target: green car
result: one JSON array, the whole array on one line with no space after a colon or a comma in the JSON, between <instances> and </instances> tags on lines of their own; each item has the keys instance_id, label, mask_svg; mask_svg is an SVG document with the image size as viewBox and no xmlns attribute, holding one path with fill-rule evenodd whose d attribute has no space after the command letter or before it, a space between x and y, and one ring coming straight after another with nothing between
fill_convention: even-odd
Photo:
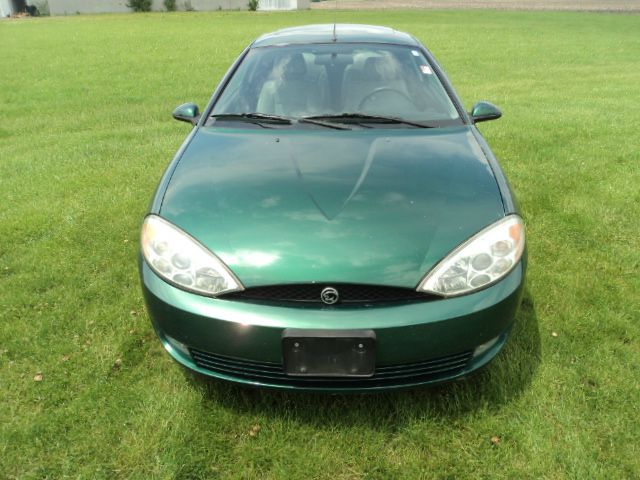
<instances>
[{"instance_id":1,"label":"green car","mask_svg":"<svg viewBox=\"0 0 640 480\"><path fill-rule=\"evenodd\" d=\"M359 25L317 25L282 30L258 38L236 60L201 114L196 104L184 104L174 111L174 117L195 125L161 180L142 226L140 276L148 311L163 346L178 363L201 374L248 385L296 390L341 392L376 391L429 384L465 376L488 363L501 350L511 330L523 291L526 258L523 222L502 170L474 124L502 116L496 106L480 101L468 115L433 55L412 36L388 28Z\"/></svg>"}]
</instances>

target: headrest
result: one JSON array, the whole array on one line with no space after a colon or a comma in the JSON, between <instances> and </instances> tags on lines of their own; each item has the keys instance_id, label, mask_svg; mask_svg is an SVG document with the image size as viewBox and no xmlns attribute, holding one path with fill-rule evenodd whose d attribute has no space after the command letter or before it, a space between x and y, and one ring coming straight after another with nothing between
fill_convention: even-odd
<instances>
[{"instance_id":1,"label":"headrest","mask_svg":"<svg viewBox=\"0 0 640 480\"><path fill-rule=\"evenodd\" d=\"M301 53L293 55L290 59L285 68L284 75L287 78L293 78L302 76L306 74L307 70L307 66L303 56Z\"/></svg>"},{"instance_id":2,"label":"headrest","mask_svg":"<svg viewBox=\"0 0 640 480\"><path fill-rule=\"evenodd\" d=\"M365 60L363 69L363 73L366 78L370 80L391 80L395 77L397 73L387 58L379 57L370 57Z\"/></svg>"}]
</instances>

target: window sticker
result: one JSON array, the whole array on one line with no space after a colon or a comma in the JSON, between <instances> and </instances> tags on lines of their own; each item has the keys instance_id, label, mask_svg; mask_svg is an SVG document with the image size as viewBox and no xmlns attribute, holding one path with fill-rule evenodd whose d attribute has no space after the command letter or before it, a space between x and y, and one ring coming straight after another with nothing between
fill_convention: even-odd
<instances>
[{"instance_id":1,"label":"window sticker","mask_svg":"<svg viewBox=\"0 0 640 480\"><path fill-rule=\"evenodd\" d=\"M420 53L416 50L412 50L411 52L413 56L418 57L420 56Z\"/></svg>"},{"instance_id":2,"label":"window sticker","mask_svg":"<svg viewBox=\"0 0 640 480\"><path fill-rule=\"evenodd\" d=\"M433 73L431 69L428 65L420 65L420 69L422 73L426 75L430 75Z\"/></svg>"}]
</instances>

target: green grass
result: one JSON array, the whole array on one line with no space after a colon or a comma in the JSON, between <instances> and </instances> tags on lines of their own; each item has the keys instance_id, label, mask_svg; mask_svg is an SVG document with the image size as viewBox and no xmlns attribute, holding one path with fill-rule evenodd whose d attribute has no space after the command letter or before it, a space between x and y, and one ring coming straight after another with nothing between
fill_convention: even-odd
<instances>
[{"instance_id":1,"label":"green grass","mask_svg":"<svg viewBox=\"0 0 640 480\"><path fill-rule=\"evenodd\" d=\"M190 127L170 120L173 106L192 99L202 106L232 60L258 34L288 25L334 21L333 11L283 14L208 13L60 17L0 22L0 305L0 478L540 478L638 478L640 474L640 240L640 16L609 14L399 11L337 13L338 21L384 24L408 31L427 43L448 72L468 108L477 99L492 100L504 110L504 119L481 126L517 193L528 228L529 256L528 289L512 339L490 367L467 381L429 389L370 396L313 396L246 390L220 383L203 384L186 377L161 349L144 310L136 270L138 228L156 182Z\"/></svg>"}]
</instances>

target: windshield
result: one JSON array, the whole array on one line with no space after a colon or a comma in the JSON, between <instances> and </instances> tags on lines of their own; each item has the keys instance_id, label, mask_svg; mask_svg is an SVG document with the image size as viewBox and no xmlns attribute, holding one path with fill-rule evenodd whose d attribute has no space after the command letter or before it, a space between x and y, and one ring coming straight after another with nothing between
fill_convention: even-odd
<instances>
[{"instance_id":1,"label":"windshield","mask_svg":"<svg viewBox=\"0 0 640 480\"><path fill-rule=\"evenodd\" d=\"M416 48L384 44L309 44L300 45L257 48L250 50L215 104L212 115L222 117L233 114L261 114L298 119L308 117L338 117L347 114L362 114L371 116L390 117L439 126L460 123L459 116L451 100L422 52Z\"/></svg>"}]
</instances>

